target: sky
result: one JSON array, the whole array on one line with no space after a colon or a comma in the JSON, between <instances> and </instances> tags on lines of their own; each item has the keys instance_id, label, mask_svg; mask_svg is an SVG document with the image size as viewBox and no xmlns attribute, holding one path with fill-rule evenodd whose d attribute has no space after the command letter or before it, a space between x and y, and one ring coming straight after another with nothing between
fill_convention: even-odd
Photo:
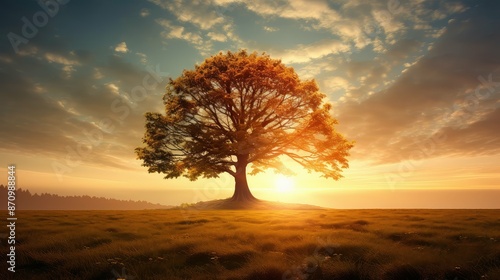
<instances>
[{"instance_id":1,"label":"sky","mask_svg":"<svg viewBox=\"0 0 500 280\"><path fill-rule=\"evenodd\" d=\"M175 79L186 69L192 69L206 58L221 52L245 49L250 52L266 53L296 70L302 80L314 78L333 106L332 113L339 122L336 129L356 143L349 158L350 166L339 181L324 179L289 163L296 175L288 179L269 171L249 178L250 188L257 197L270 200L303 203L342 208L500 208L500 21L500 4L495 1L361 1L227 0L193 1L161 0L121 1L75 0L25 1L7 0L0 12L0 173L0 183L7 184L7 165L16 164L18 187L64 195L91 195L142 200L171 205L224 198L232 194L234 183L229 175L192 182L184 178L165 180L161 174L149 174L136 157L133 149L142 145L146 112L162 112L162 96L169 78Z\"/></svg>"}]
</instances>

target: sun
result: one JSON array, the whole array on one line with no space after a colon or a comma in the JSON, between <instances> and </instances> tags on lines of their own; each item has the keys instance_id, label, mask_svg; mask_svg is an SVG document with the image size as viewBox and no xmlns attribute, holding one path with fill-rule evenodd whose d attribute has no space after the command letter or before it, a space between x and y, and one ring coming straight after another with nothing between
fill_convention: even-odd
<instances>
[{"instance_id":1,"label":"sun","mask_svg":"<svg viewBox=\"0 0 500 280\"><path fill-rule=\"evenodd\" d=\"M275 182L275 187L277 191L282 192L289 192L293 190L295 183L290 177L287 177L283 175L279 175L276 179Z\"/></svg>"}]
</instances>

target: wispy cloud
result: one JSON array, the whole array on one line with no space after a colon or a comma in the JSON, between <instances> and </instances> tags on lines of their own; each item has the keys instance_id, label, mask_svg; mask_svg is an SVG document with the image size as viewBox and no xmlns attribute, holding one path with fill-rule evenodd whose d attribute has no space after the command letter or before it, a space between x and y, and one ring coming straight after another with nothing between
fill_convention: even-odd
<instances>
[{"instance_id":1,"label":"wispy cloud","mask_svg":"<svg viewBox=\"0 0 500 280\"><path fill-rule=\"evenodd\" d=\"M213 9L213 6L210 1L183 1L175 0L177 1L159 0L149 0L153 3L170 12L174 14L179 21L192 24L203 30L208 30L216 25L224 23L225 19Z\"/></svg>"},{"instance_id":2,"label":"wispy cloud","mask_svg":"<svg viewBox=\"0 0 500 280\"><path fill-rule=\"evenodd\" d=\"M63 72L65 77L67 78L71 77L72 72L76 71L75 70L74 66L81 65L78 61L68 57L61 55L53 53L47 53L46 52L44 58L50 63L54 63L62 65L62 70Z\"/></svg>"},{"instance_id":3,"label":"wispy cloud","mask_svg":"<svg viewBox=\"0 0 500 280\"><path fill-rule=\"evenodd\" d=\"M245 44L236 33L234 30L233 20L228 16L224 14L230 2L212 1L191 2L179 1L153 0L148 0L153 4L157 5L175 16L175 22L166 18L157 19L156 22L165 29L161 34L162 37L168 39L179 39L184 40L189 43L204 56L211 54L215 42L229 42L233 43L239 48L243 47Z\"/></svg>"},{"instance_id":4,"label":"wispy cloud","mask_svg":"<svg viewBox=\"0 0 500 280\"><path fill-rule=\"evenodd\" d=\"M2 138L2 147L0 151L10 151L17 150L21 154L37 154L44 157L50 162L54 160L62 162L67 158L73 162L82 161L84 165L104 166L129 169L131 167L121 164L122 160L127 161L132 157L129 153L140 141L140 134L135 139L129 136L138 134L143 125L140 117L128 118L126 127L120 123L115 107L129 114L141 115L143 106L151 106L157 102L148 98L141 103L133 104L127 103L125 92L143 83L143 77L149 73L123 61L119 56L110 56L109 60L97 67L85 63L85 56L76 52L64 50L45 51L46 46L37 46L37 51L28 56L11 56L12 63L0 61L2 92L0 96L0 117L3 121L7 115L18 122L16 126L4 121L0 122L0 129L9 134ZM94 146L91 154L82 157L78 156L83 146L88 144L88 137L95 137L96 130L105 137L100 145ZM107 119L115 126L112 135L99 125L103 119ZM64 73L78 73L78 75L59 75L60 71ZM157 85L160 93L164 85ZM23 110L12 110L17 107ZM112 107L113 101L117 104Z\"/></svg>"},{"instance_id":5,"label":"wispy cloud","mask_svg":"<svg viewBox=\"0 0 500 280\"><path fill-rule=\"evenodd\" d=\"M114 47L114 51L120 53L125 53L129 52L129 50L127 46L126 42L122 42L118 44Z\"/></svg>"},{"instance_id":6,"label":"wispy cloud","mask_svg":"<svg viewBox=\"0 0 500 280\"><path fill-rule=\"evenodd\" d=\"M225 42L227 40L227 36L221 33L211 32L210 31L207 35L210 39L214 41Z\"/></svg>"},{"instance_id":7,"label":"wispy cloud","mask_svg":"<svg viewBox=\"0 0 500 280\"><path fill-rule=\"evenodd\" d=\"M268 32L275 32L279 30L280 29L276 27L264 26L263 29Z\"/></svg>"},{"instance_id":8,"label":"wispy cloud","mask_svg":"<svg viewBox=\"0 0 500 280\"><path fill-rule=\"evenodd\" d=\"M337 54L341 52L346 52L350 49L349 45L337 40L324 40L312 44L306 45L300 45L293 49L288 49L271 53L281 58L284 63L302 63L311 61L313 59L317 59L332 54Z\"/></svg>"},{"instance_id":9,"label":"wispy cloud","mask_svg":"<svg viewBox=\"0 0 500 280\"><path fill-rule=\"evenodd\" d=\"M147 59L147 55L143 53L137 52L136 54L140 59L141 63L144 65L146 65L148 61Z\"/></svg>"},{"instance_id":10,"label":"wispy cloud","mask_svg":"<svg viewBox=\"0 0 500 280\"><path fill-rule=\"evenodd\" d=\"M419 148L418 143L425 143L437 135L443 135L437 143L432 142L434 152L428 157L498 153L500 148L500 135L494 124L498 121L500 109L500 67L491 61L499 61L500 57L494 51L500 47L500 32L491 30L488 26L500 24L499 19L484 18L484 13L476 11L468 20L454 21L430 51L414 63L407 65L407 70L387 88L376 93L360 102L348 102L339 105L337 110L342 128L347 134L358 140L359 145L355 152L361 157L381 162L395 162L406 159ZM392 56L401 58L408 48L414 48L414 43L408 43L388 53Z\"/></svg>"},{"instance_id":11,"label":"wispy cloud","mask_svg":"<svg viewBox=\"0 0 500 280\"><path fill-rule=\"evenodd\" d=\"M207 41L203 40L202 36L197 33L186 31L185 27L179 25L175 25L171 23L171 21L164 19L157 19L156 22L166 30L161 32L161 36L166 39L178 39L186 41L194 46L198 50L199 50L201 54L206 54L211 48L211 43Z\"/></svg>"},{"instance_id":12,"label":"wispy cloud","mask_svg":"<svg viewBox=\"0 0 500 280\"><path fill-rule=\"evenodd\" d=\"M141 17L148 17L150 14L150 10L146 8L142 8L144 9L141 9L140 14Z\"/></svg>"}]
</instances>

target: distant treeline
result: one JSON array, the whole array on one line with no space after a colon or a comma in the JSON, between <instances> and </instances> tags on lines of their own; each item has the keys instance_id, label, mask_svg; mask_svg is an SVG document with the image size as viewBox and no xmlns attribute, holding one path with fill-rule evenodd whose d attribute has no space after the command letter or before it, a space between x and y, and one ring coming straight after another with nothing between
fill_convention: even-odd
<instances>
[{"instance_id":1,"label":"distant treeline","mask_svg":"<svg viewBox=\"0 0 500 280\"><path fill-rule=\"evenodd\" d=\"M39 194L31 194L31 191L20 188L16 190L16 198L15 200L16 210L131 210L154 209L162 209L171 208L171 207L159 204L155 204L145 201L120 200L86 195L80 196L61 196L54 194L45 193ZM7 209L7 203L8 191L7 186L0 185L0 196L2 208L5 210Z\"/></svg>"}]
</instances>

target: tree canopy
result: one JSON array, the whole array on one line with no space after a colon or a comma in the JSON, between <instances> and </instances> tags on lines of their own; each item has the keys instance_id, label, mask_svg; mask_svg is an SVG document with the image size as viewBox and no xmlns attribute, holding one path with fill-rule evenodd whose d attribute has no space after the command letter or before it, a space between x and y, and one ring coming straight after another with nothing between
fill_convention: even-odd
<instances>
[{"instance_id":1,"label":"tree canopy","mask_svg":"<svg viewBox=\"0 0 500 280\"><path fill-rule=\"evenodd\" d=\"M248 188L246 179L247 165L250 169L250 174L256 174L267 169L273 169L281 173L289 171L281 160L287 157L299 164L309 171L319 172L326 178L340 179L342 168L347 168L349 151L353 146L353 142L347 140L333 128L338 123L331 114L331 104L325 101L326 95L320 92L315 80L301 81L293 68L285 66L282 62L265 54L249 53L243 50L238 52L220 53L207 59L193 70L184 70L181 76L169 82L163 100L166 113L146 112L146 129L144 139L145 147L136 148L136 153L150 172L164 173L166 178L175 178L183 176L195 181L198 177L213 178L224 172L235 177L235 192L232 199L239 200L254 199Z\"/></svg>"}]
</instances>

